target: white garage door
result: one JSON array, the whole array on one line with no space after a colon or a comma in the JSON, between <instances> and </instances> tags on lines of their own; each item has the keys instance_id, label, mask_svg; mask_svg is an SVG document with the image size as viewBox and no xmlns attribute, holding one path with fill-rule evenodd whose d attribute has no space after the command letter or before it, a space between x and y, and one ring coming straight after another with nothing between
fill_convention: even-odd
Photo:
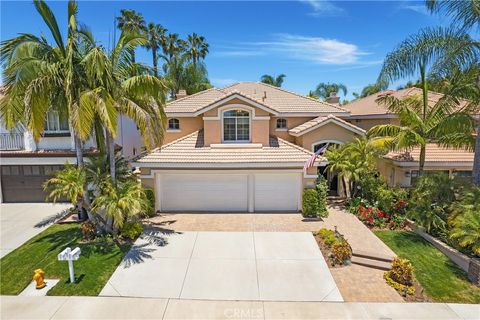
<instances>
[{"instance_id":1,"label":"white garage door","mask_svg":"<svg viewBox=\"0 0 480 320\"><path fill-rule=\"evenodd\" d=\"M248 209L248 175L208 174L162 174L160 177L160 201L162 211L229 211L246 212Z\"/></svg>"},{"instance_id":2,"label":"white garage door","mask_svg":"<svg viewBox=\"0 0 480 320\"><path fill-rule=\"evenodd\" d=\"M255 174L255 211L298 211L298 202L301 179L300 174Z\"/></svg>"}]
</instances>

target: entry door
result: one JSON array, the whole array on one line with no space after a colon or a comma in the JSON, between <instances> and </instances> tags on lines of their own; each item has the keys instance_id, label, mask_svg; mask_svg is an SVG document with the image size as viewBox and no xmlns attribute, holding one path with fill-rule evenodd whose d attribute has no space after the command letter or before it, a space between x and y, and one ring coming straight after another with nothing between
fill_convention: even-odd
<instances>
[{"instance_id":1,"label":"entry door","mask_svg":"<svg viewBox=\"0 0 480 320\"><path fill-rule=\"evenodd\" d=\"M237 174L215 174L208 173L204 174L161 174L160 177L160 196L160 205L162 211L187 211L247 212L248 208L248 176Z\"/></svg>"},{"instance_id":2,"label":"entry door","mask_svg":"<svg viewBox=\"0 0 480 320\"><path fill-rule=\"evenodd\" d=\"M279 211L291 211L298 212L298 207L299 195L301 187L301 174L297 173L293 173L289 174L255 174L255 190L254 205L255 211L268 211L272 212Z\"/></svg>"}]
</instances>

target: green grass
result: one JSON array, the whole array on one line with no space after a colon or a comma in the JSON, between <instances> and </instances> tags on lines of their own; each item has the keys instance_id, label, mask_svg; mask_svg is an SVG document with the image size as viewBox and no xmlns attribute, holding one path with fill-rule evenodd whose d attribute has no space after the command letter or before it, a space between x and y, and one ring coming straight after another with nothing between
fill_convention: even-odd
<instances>
[{"instance_id":1,"label":"green grass","mask_svg":"<svg viewBox=\"0 0 480 320\"><path fill-rule=\"evenodd\" d=\"M409 259L414 267L416 278L425 290L425 293L435 301L440 302L473 303L480 303L480 289L469 282L466 273L451 261L449 258L418 235L414 233L405 231L375 231L375 234L393 250L400 257Z\"/></svg>"},{"instance_id":2,"label":"green grass","mask_svg":"<svg viewBox=\"0 0 480 320\"><path fill-rule=\"evenodd\" d=\"M44 269L46 277L60 279L59 283L48 292L49 295L98 295L101 290L112 274L129 248L130 244L117 245L112 239L100 238L90 243L79 243L82 237L79 225L66 224L62 225L54 225L45 230L0 260L0 295L17 295L32 281L33 271L38 268ZM74 262L76 282L70 285L67 261L57 261L57 254L67 247L75 248L77 246L81 248L80 259Z\"/></svg>"}]
</instances>

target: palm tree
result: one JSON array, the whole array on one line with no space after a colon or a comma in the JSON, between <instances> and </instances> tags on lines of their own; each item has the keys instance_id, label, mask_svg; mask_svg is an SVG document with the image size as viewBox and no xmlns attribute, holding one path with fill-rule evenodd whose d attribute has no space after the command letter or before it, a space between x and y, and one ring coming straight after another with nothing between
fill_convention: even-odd
<instances>
[{"instance_id":1,"label":"palm tree","mask_svg":"<svg viewBox=\"0 0 480 320\"><path fill-rule=\"evenodd\" d=\"M183 51L185 47L185 41L179 39L179 35L176 33L170 33L165 37L164 38L162 44L163 53L162 58L168 63L176 56L180 56Z\"/></svg>"},{"instance_id":2,"label":"palm tree","mask_svg":"<svg viewBox=\"0 0 480 320\"><path fill-rule=\"evenodd\" d=\"M209 51L209 45L205 42L205 38L203 36L199 36L195 33L187 36L186 47L186 53L187 57L191 60L195 67L200 59L204 59Z\"/></svg>"},{"instance_id":3,"label":"palm tree","mask_svg":"<svg viewBox=\"0 0 480 320\"><path fill-rule=\"evenodd\" d=\"M146 28L145 21L142 14L133 10L123 9L120 11L121 15L116 18L117 22L117 26L120 30L125 31L132 33L136 33L143 34L146 32ZM132 62L135 62L135 53L133 50L132 55Z\"/></svg>"},{"instance_id":4,"label":"palm tree","mask_svg":"<svg viewBox=\"0 0 480 320\"><path fill-rule=\"evenodd\" d=\"M385 84L380 83L376 83L374 84L370 84L364 87L361 92L359 96L361 98L363 98L382 91L387 89L387 85Z\"/></svg>"},{"instance_id":5,"label":"palm tree","mask_svg":"<svg viewBox=\"0 0 480 320\"><path fill-rule=\"evenodd\" d=\"M319 98L315 93L314 91L310 90L307 95L307 97L308 97L312 99L318 100Z\"/></svg>"},{"instance_id":6,"label":"palm tree","mask_svg":"<svg viewBox=\"0 0 480 320\"><path fill-rule=\"evenodd\" d=\"M164 40L166 31L168 30L159 24L155 24L151 22L147 25L147 32L146 30L148 41L145 46L147 50L151 50L152 54L152 58L154 75L158 78L158 51L161 47Z\"/></svg>"},{"instance_id":7,"label":"palm tree","mask_svg":"<svg viewBox=\"0 0 480 320\"><path fill-rule=\"evenodd\" d=\"M321 98L326 99L332 95L336 96L339 92L340 91L342 91L344 96L347 94L347 88L344 84L338 83L319 83L314 91L317 96Z\"/></svg>"},{"instance_id":8,"label":"palm tree","mask_svg":"<svg viewBox=\"0 0 480 320\"><path fill-rule=\"evenodd\" d=\"M349 177L348 168L350 164L349 163L348 155L346 151L344 146L335 145L327 149L329 150L325 151L325 156L328 161L328 170L331 172L336 172L341 180L344 192L346 197L350 196L347 187L347 183L346 181Z\"/></svg>"},{"instance_id":9,"label":"palm tree","mask_svg":"<svg viewBox=\"0 0 480 320\"><path fill-rule=\"evenodd\" d=\"M462 148L473 148L474 140L472 133L474 130L474 121L471 110L476 106L467 106L460 109L459 102L457 98L446 95L442 98L434 105L425 107L424 104L423 96L419 95L410 96L401 100L391 95L386 95L375 100L379 103L384 105L391 111L397 114L400 120L400 125L391 124L379 125L373 127L367 132L367 136L372 138L372 143L377 146L392 150L408 150L414 147L420 147L419 172L423 173L426 154L426 145L429 143L436 143L447 147Z\"/></svg>"},{"instance_id":10,"label":"palm tree","mask_svg":"<svg viewBox=\"0 0 480 320\"><path fill-rule=\"evenodd\" d=\"M261 82L267 84L277 87L281 87L284 81L284 79L286 76L285 74L281 74L277 76L276 77L271 75L266 74L262 76L260 80Z\"/></svg>"},{"instance_id":11,"label":"palm tree","mask_svg":"<svg viewBox=\"0 0 480 320\"><path fill-rule=\"evenodd\" d=\"M209 81L207 71L204 63L198 62L195 66L192 62L190 64L186 55L180 56L175 54L169 62L164 64L164 71L166 83L170 91L170 95L172 99L174 98L176 93L181 89L185 89L189 95L208 89L212 87Z\"/></svg>"},{"instance_id":12,"label":"palm tree","mask_svg":"<svg viewBox=\"0 0 480 320\"><path fill-rule=\"evenodd\" d=\"M480 14L479 5L477 0L454 1L449 1L427 0L427 8L434 13L441 13L446 15L452 17L454 25L459 27L462 31L467 32L471 30L480 30ZM462 47L468 47L479 50L480 44L477 37L477 39L468 43L458 43L458 47L446 53L447 58L458 61L459 60L464 64L471 65L471 59L462 59ZM474 162L473 167L472 182L476 185L480 186L480 121L478 121L476 131L476 140ZM480 71L477 75L477 85L480 89ZM473 63L479 60L478 57L474 57ZM437 41L439 39L432 39Z\"/></svg>"},{"instance_id":13,"label":"palm tree","mask_svg":"<svg viewBox=\"0 0 480 320\"><path fill-rule=\"evenodd\" d=\"M0 52L3 66L4 86L5 95L0 104L0 112L8 128L12 128L19 122L23 122L32 133L35 140L39 140L44 130L44 124L47 112L51 108L69 116L70 124L75 140L76 157L78 166L83 164L82 142L87 136L79 134L85 124L80 116L84 111L80 109L79 100L80 92L87 86L85 70L82 61L87 52L95 48L93 37L87 29L77 24L76 16L77 12L77 4L73 1L68 2L68 26L65 40L63 37L54 14L44 1L36 0L34 4L37 11L49 29L56 46L50 45L43 36L39 37L32 34L22 34L14 38L2 42Z\"/></svg>"}]
</instances>

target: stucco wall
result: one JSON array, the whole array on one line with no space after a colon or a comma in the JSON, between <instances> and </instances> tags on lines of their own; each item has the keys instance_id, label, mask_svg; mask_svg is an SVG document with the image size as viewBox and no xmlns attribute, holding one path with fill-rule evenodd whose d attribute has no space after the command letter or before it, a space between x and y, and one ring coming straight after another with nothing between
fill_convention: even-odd
<instances>
[{"instance_id":1,"label":"stucco wall","mask_svg":"<svg viewBox=\"0 0 480 320\"><path fill-rule=\"evenodd\" d=\"M201 116L197 117L181 117L177 118L179 121L180 127L180 131L170 131L166 130L164 140L164 144L165 144L180 138L199 130L203 128L203 120Z\"/></svg>"},{"instance_id":2,"label":"stucco wall","mask_svg":"<svg viewBox=\"0 0 480 320\"><path fill-rule=\"evenodd\" d=\"M291 142L295 142L295 138L288 133L288 130L291 129L308 121L314 119L314 117L271 117L270 122L270 134ZM287 130L284 131L280 131L276 130L276 122L278 118L282 118L287 120Z\"/></svg>"},{"instance_id":3,"label":"stucco wall","mask_svg":"<svg viewBox=\"0 0 480 320\"><path fill-rule=\"evenodd\" d=\"M333 123L329 123L305 134L300 137L297 137L296 142L299 145L308 150L312 150L312 144L325 140L330 140L339 141L343 143L349 142L355 140L353 139L359 135L357 135L351 131Z\"/></svg>"},{"instance_id":4,"label":"stucco wall","mask_svg":"<svg viewBox=\"0 0 480 320\"><path fill-rule=\"evenodd\" d=\"M400 123L399 119L395 118L375 119L350 119L346 118L345 120L365 130L368 130L374 126L384 124L398 124Z\"/></svg>"}]
</instances>

